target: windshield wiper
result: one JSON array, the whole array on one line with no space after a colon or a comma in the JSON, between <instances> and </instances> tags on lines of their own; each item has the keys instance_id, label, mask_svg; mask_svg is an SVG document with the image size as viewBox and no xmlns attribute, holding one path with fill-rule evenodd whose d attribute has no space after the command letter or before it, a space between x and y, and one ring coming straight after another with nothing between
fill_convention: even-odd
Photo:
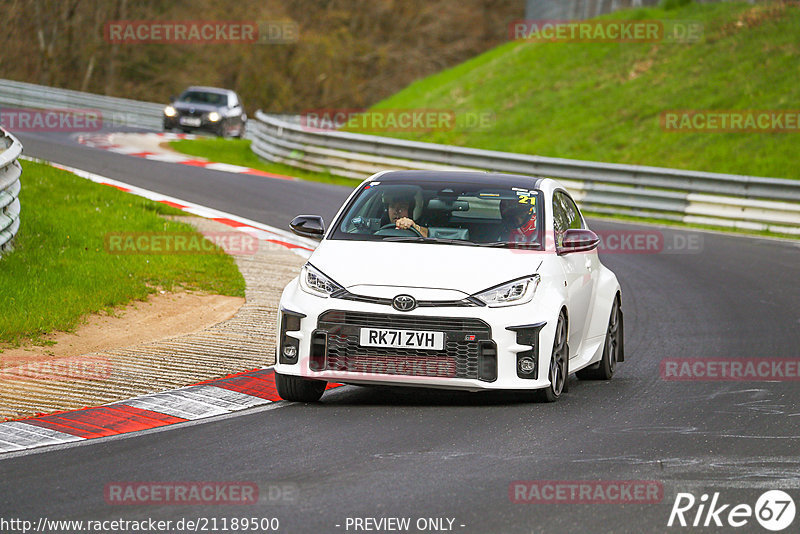
<instances>
[{"instance_id":1,"label":"windshield wiper","mask_svg":"<svg viewBox=\"0 0 800 534\"><path fill-rule=\"evenodd\" d=\"M416 236L388 236L383 238L383 241L402 242L417 242L426 243L449 244L469 246L476 245L478 244L471 241L465 240L441 238L436 238Z\"/></svg>"},{"instance_id":2,"label":"windshield wiper","mask_svg":"<svg viewBox=\"0 0 800 534\"><path fill-rule=\"evenodd\" d=\"M480 242L476 243L473 243L477 246L484 247L489 247L496 248L505 247L509 245L509 243L505 242Z\"/></svg>"},{"instance_id":3,"label":"windshield wiper","mask_svg":"<svg viewBox=\"0 0 800 534\"><path fill-rule=\"evenodd\" d=\"M407 242L424 241L426 238L419 236L386 236L381 239L383 241L402 242L409 241Z\"/></svg>"},{"instance_id":4,"label":"windshield wiper","mask_svg":"<svg viewBox=\"0 0 800 534\"><path fill-rule=\"evenodd\" d=\"M528 250L535 250L540 248L542 246L538 243L534 242L485 242L483 243L475 243L476 246L495 248L518 248Z\"/></svg>"}]
</instances>

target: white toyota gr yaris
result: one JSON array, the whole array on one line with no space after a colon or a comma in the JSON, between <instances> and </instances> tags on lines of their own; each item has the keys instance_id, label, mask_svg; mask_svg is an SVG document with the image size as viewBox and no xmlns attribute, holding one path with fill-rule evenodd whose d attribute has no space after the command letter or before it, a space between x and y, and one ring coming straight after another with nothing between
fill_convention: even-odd
<instances>
[{"instance_id":1,"label":"white toyota gr yaris","mask_svg":"<svg viewBox=\"0 0 800 534\"><path fill-rule=\"evenodd\" d=\"M569 373L575 372L580 379L609 379L624 356L620 284L613 273L598 261L598 236L590 230L569 193L555 180L513 175L454 171L392 171L379 173L366 180L351 194L328 229L318 216L297 216L290 225L296 234L322 240L297 278L288 284L280 299L275 376L279 396L287 400L310 402L319 400L329 382L369 385L394 385L469 390L534 390L538 399L553 402L563 394Z\"/></svg>"}]
</instances>

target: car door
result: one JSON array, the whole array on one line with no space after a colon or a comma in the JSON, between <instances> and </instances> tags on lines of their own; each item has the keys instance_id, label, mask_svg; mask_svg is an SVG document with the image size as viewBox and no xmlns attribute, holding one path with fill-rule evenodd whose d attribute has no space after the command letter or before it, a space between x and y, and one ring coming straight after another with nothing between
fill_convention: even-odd
<instances>
[{"instance_id":1,"label":"car door","mask_svg":"<svg viewBox=\"0 0 800 534\"><path fill-rule=\"evenodd\" d=\"M590 322L590 313L597 273L597 252L595 250L588 252L580 252L564 253L559 255L566 277L568 301L569 325L570 359L574 358L580 353ZM574 201L564 191L556 191L553 196L554 234L557 250L561 244L566 230L586 228L584 221Z\"/></svg>"}]
</instances>

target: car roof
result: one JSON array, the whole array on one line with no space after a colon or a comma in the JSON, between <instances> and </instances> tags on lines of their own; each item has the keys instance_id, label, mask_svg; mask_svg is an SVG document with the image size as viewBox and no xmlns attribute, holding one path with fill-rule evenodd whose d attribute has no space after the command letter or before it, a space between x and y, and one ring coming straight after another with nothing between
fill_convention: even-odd
<instances>
[{"instance_id":1,"label":"car roof","mask_svg":"<svg viewBox=\"0 0 800 534\"><path fill-rule=\"evenodd\" d=\"M409 170L399 170L380 173L370 179L386 183L410 181L446 182L461 182L499 187L516 187L525 186L531 189L539 189L543 183L552 181L540 177L492 172L474 171Z\"/></svg>"},{"instance_id":2,"label":"car roof","mask_svg":"<svg viewBox=\"0 0 800 534\"><path fill-rule=\"evenodd\" d=\"M222 93L226 94L234 92L232 90L220 88L205 86L191 86L184 90L184 92L189 91L207 92L216 93Z\"/></svg>"}]
</instances>

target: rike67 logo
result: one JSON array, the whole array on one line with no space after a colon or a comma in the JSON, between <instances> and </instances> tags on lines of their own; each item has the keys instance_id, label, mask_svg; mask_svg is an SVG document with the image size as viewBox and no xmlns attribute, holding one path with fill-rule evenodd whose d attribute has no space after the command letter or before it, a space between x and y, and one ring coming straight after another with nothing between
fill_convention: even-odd
<instances>
[{"instance_id":1,"label":"rike67 logo","mask_svg":"<svg viewBox=\"0 0 800 534\"><path fill-rule=\"evenodd\" d=\"M678 493L670 514L667 526L692 527L721 527L725 526L739 528L752 523L753 518L765 529L776 532L784 530L793 523L796 513L795 503L791 496L782 490L770 490L762 494L757 500L754 506L744 503L735 504L725 503L721 501L719 492L715 492L709 500L709 494L703 494L698 500L692 493Z\"/></svg>"}]
</instances>

